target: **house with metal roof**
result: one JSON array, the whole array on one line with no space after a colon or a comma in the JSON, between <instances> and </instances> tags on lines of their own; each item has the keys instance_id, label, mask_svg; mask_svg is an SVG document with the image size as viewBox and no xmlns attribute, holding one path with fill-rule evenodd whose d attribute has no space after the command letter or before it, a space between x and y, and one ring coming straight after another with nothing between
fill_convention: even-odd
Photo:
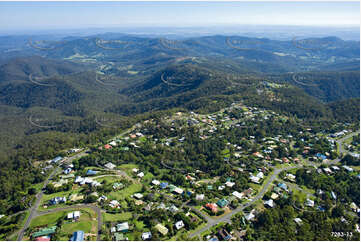
<instances>
[{"instance_id":1,"label":"house with metal roof","mask_svg":"<svg viewBox=\"0 0 361 242\"><path fill-rule=\"evenodd\" d=\"M160 224L158 224L154 227L164 236L168 233L168 229L166 227L159 223Z\"/></svg>"},{"instance_id":2,"label":"house with metal roof","mask_svg":"<svg viewBox=\"0 0 361 242\"><path fill-rule=\"evenodd\" d=\"M84 241L84 231L79 230L79 231L74 232L71 238L70 237L70 241Z\"/></svg>"},{"instance_id":3,"label":"house with metal roof","mask_svg":"<svg viewBox=\"0 0 361 242\"><path fill-rule=\"evenodd\" d=\"M228 205L229 202L224 198L221 199L217 201L217 205L222 208Z\"/></svg>"}]
</instances>

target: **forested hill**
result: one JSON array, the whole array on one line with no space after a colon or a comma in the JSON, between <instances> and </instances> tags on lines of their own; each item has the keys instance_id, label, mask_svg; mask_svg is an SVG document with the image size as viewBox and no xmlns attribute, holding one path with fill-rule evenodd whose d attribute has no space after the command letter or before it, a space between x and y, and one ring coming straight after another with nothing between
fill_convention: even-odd
<instances>
[{"instance_id":1,"label":"forested hill","mask_svg":"<svg viewBox=\"0 0 361 242\"><path fill-rule=\"evenodd\" d=\"M0 208L15 212L26 208L33 195L29 189L30 185L45 178L34 165L34 161L52 158L73 147L92 146L146 118L159 118L163 115L181 110L203 113L211 113L228 106L237 101L253 107L265 108L281 114L290 119L301 120L306 124L321 123L330 126L346 122L359 123L359 42L342 40L335 37L284 41L236 36L209 36L177 40L158 38L142 38L125 34L108 34L83 37L73 36L60 39L43 36L16 36L0 38L0 166L0 180L3 187L0 197Z\"/></svg>"}]
</instances>

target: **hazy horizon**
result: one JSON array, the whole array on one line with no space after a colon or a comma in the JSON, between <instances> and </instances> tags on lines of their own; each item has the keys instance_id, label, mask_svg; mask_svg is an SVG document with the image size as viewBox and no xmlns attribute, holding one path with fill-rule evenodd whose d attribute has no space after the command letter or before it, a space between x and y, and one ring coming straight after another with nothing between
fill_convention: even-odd
<instances>
[{"instance_id":1,"label":"hazy horizon","mask_svg":"<svg viewBox=\"0 0 361 242\"><path fill-rule=\"evenodd\" d=\"M178 28L195 27L204 27L238 25L293 26L324 27L359 27L360 9L360 2L0 2L0 27L3 31L27 29L34 30L59 29L109 28L132 27L174 27Z\"/></svg>"}]
</instances>

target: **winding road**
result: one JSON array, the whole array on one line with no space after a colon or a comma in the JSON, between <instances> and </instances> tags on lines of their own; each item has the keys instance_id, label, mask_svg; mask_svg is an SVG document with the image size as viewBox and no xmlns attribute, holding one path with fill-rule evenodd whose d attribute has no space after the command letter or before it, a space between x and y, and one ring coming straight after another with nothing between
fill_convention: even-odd
<instances>
[{"instance_id":1,"label":"winding road","mask_svg":"<svg viewBox=\"0 0 361 242\"><path fill-rule=\"evenodd\" d=\"M259 193L247 203L241 205L227 214L218 218L212 218L206 215L199 210L191 206L184 204L183 205L188 207L204 218L207 222L207 225L199 230L191 234L190 237L195 237L206 231L215 225L222 222L231 222L232 216L242 211L260 199L261 199L273 182L282 171L304 167L301 165L295 165L283 168L275 168L270 177L264 185ZM44 183L41 191L36 196L35 202L31 208L29 208L30 214L23 227L18 233L17 240L22 240L26 231L29 226L32 219L38 216L74 208L89 208L94 210L97 214L98 227L97 236L97 240L100 240L100 232L102 225L102 218L101 209L95 205L89 204L81 204L59 208L52 209L45 211L37 211L40 205L41 200L43 196L43 190L60 169L60 165L58 165L51 173ZM335 140L340 151L341 154L345 152L341 144L347 139L359 133L357 132L353 132L340 139ZM88 155L89 148L71 157L66 157L63 163L69 163L78 158ZM129 178L134 182L138 182L131 178L123 171L119 170L110 170L119 174L113 175L103 175L93 178L97 178L105 176L123 176ZM120 137L131 132L134 127L133 126L115 137ZM339 158L329 161L328 164L333 164L339 162ZM312 165L316 165L313 162ZM318 166L322 164L317 164Z\"/></svg>"},{"instance_id":2,"label":"winding road","mask_svg":"<svg viewBox=\"0 0 361 242\"><path fill-rule=\"evenodd\" d=\"M30 214L25 223L23 227L19 232L17 239L20 242L23 238L26 230L29 226L32 219L37 216L37 211L40 205L41 200L44 194L43 191L57 172L61 169L59 164L51 173L47 179L45 181L41 190L35 197L35 202L31 208L30 209ZM87 154L87 153L88 149L84 151L75 155L74 156L65 158L64 163L69 163L76 159L89 154Z\"/></svg>"},{"instance_id":3,"label":"winding road","mask_svg":"<svg viewBox=\"0 0 361 242\"><path fill-rule=\"evenodd\" d=\"M242 211L246 208L250 206L257 201L263 197L274 180L276 180L278 175L283 171L291 170L292 169L304 167L301 165L295 165L290 167L282 168L276 168L267 182L262 188L260 192L250 201L245 204L243 204L238 207L231 212L217 219L214 219L210 217L206 216L203 217L207 220L207 226L206 226L190 235L191 238L198 236L202 233L206 231L217 224L223 222L231 222L231 217L236 214ZM358 132L353 132L338 140L336 140L336 142L339 148L341 153L343 153L342 143L349 138L353 136L358 134ZM334 164L340 161L339 157L327 163L329 165ZM320 166L322 164L316 164L312 163L312 165ZM192 208L202 214L198 209ZM312 195L313 197L313 194L309 194Z\"/></svg>"}]
</instances>

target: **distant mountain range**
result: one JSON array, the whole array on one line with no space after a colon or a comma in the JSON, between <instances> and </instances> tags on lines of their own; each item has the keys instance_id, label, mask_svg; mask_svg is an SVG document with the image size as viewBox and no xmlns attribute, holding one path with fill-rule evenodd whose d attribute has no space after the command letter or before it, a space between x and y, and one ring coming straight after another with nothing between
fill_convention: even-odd
<instances>
[{"instance_id":1,"label":"distant mountain range","mask_svg":"<svg viewBox=\"0 0 361 242\"><path fill-rule=\"evenodd\" d=\"M216 35L190 38L179 40L139 37L130 35L110 33L85 37L70 36L57 40L50 36L16 36L0 37L0 119L3 124L0 131L4 140L0 141L7 148L14 148L25 134L32 135L53 131L76 134L88 133L107 126L99 125L98 118L110 117L122 119L126 116L131 116L157 110L165 110L173 108L184 108L197 111L208 110L215 110L234 100L242 100L251 104L265 107L307 119L340 119L342 114L340 110L350 104L354 107L358 102L349 102L349 98L359 98L360 83L359 70L359 57L360 49L358 41L345 41L336 37L296 39L284 41L261 38Z\"/></svg>"}]
</instances>

